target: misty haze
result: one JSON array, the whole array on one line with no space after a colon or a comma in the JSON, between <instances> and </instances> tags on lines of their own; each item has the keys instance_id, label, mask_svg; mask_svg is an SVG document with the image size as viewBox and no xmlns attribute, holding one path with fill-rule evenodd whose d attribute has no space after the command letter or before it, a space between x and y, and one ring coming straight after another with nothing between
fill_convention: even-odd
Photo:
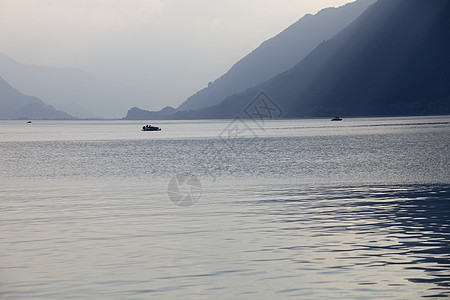
<instances>
[{"instance_id":1,"label":"misty haze","mask_svg":"<svg viewBox=\"0 0 450 300\"><path fill-rule=\"evenodd\" d=\"M0 232L2 247L0 258L0 299L90 298L133 299L357 299L449 297L450 275L450 71L450 0L404 0L248 1L102 0L32 1L4 0L0 2Z\"/></svg>"}]
</instances>

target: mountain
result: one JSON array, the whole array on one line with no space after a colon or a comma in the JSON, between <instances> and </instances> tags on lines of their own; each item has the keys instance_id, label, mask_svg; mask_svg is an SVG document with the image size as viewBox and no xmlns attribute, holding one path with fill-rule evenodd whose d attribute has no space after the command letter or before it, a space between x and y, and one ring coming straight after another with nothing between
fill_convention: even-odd
<instances>
[{"instance_id":1,"label":"mountain","mask_svg":"<svg viewBox=\"0 0 450 300\"><path fill-rule=\"evenodd\" d=\"M134 107L130 109L127 113L126 117L123 119L130 120L155 120L166 119L175 114L177 110L172 107L168 106L159 111L149 111L141 109L137 107Z\"/></svg>"},{"instance_id":2,"label":"mountain","mask_svg":"<svg viewBox=\"0 0 450 300\"><path fill-rule=\"evenodd\" d=\"M246 106L263 90L284 112L284 117L328 117L336 115L348 116L415 115L450 114L450 5L450 0L379 0L369 8L351 24L331 39L322 43L295 67L243 93L229 97L218 105L193 112L178 112L175 118L232 118L240 115L245 117Z\"/></svg>"},{"instance_id":3,"label":"mountain","mask_svg":"<svg viewBox=\"0 0 450 300\"><path fill-rule=\"evenodd\" d=\"M0 78L0 119L73 119L73 117L61 111L57 110L51 106L47 105L38 98L24 95L14 88L1 77Z\"/></svg>"},{"instance_id":4,"label":"mountain","mask_svg":"<svg viewBox=\"0 0 450 300\"><path fill-rule=\"evenodd\" d=\"M271 78L280 73L288 70L299 62L323 41L329 39L352 22L371 4L376 0L359 0L337 8L327 8L322 10L315 15L306 15L276 36L262 43L259 47L236 63L226 74L208 85L208 87L196 93L179 106L177 110L191 110L214 105L219 103L227 97L241 92Z\"/></svg>"},{"instance_id":5,"label":"mountain","mask_svg":"<svg viewBox=\"0 0 450 300\"><path fill-rule=\"evenodd\" d=\"M133 88L99 78L90 74L76 69L26 65L18 62L5 55L0 54L0 76L24 93L44 99L50 104L57 108L79 117L90 118L94 117L115 118L122 116L124 112L130 107L130 103L137 105L148 103L148 92L139 88Z\"/></svg>"}]
</instances>

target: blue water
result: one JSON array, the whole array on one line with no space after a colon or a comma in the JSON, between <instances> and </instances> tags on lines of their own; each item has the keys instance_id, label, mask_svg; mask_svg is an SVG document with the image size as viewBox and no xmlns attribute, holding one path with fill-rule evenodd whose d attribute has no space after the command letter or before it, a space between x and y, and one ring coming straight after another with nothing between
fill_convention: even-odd
<instances>
[{"instance_id":1,"label":"blue water","mask_svg":"<svg viewBox=\"0 0 450 300\"><path fill-rule=\"evenodd\" d=\"M21 121L0 121L0 298L11 299L47 298L182 299L249 299L390 298L450 297L450 117L415 117L410 118L346 119L340 123L322 119L266 121L262 127L247 120L191 121L162 121L152 125L163 127L162 132L140 132L143 123L126 121L33 121L32 125ZM194 205L185 207L176 206L169 198L168 184L176 174L190 174L202 183ZM181 194L193 191L180 189Z\"/></svg>"}]
</instances>

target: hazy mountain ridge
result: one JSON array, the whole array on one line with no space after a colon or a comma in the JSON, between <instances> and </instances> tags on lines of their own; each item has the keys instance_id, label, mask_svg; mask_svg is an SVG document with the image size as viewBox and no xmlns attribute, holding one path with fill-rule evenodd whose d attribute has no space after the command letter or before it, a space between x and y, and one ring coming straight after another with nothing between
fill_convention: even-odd
<instances>
[{"instance_id":1,"label":"hazy mountain ridge","mask_svg":"<svg viewBox=\"0 0 450 300\"><path fill-rule=\"evenodd\" d=\"M264 42L256 49L233 65L228 72L213 82L209 86L190 97L178 107L179 111L197 109L218 104L227 97L241 92L271 78L280 73L288 70L299 62L324 40L329 39L353 21L371 4L376 0L360 0L337 8L326 8L314 15L306 15L274 37Z\"/></svg>"},{"instance_id":2,"label":"hazy mountain ridge","mask_svg":"<svg viewBox=\"0 0 450 300\"><path fill-rule=\"evenodd\" d=\"M73 119L73 117L64 112L57 110L50 105L45 104L43 101L36 97L26 96L14 88L1 77L0 78L0 119Z\"/></svg>"},{"instance_id":3,"label":"hazy mountain ridge","mask_svg":"<svg viewBox=\"0 0 450 300\"><path fill-rule=\"evenodd\" d=\"M176 113L176 109L172 107L168 106L167 106L159 111L149 111L141 109L137 107L134 107L130 109L127 113L126 117L124 117L124 119L129 120L150 120L150 119L154 120L167 119L169 118Z\"/></svg>"},{"instance_id":4,"label":"hazy mountain ridge","mask_svg":"<svg viewBox=\"0 0 450 300\"><path fill-rule=\"evenodd\" d=\"M194 110L212 106L218 104L229 96L242 92L260 83L270 79L274 76L293 67L324 40L329 39L359 16L366 8L377 0L361 0L336 8L325 8L314 15L308 14L303 17L274 37L265 41L257 48L233 65L227 73L210 83L208 87L199 91L190 97L177 108L176 118L189 115L183 111ZM149 111L134 107L128 111L125 119L166 119L171 117L165 112ZM202 113L190 112L201 117Z\"/></svg>"},{"instance_id":5,"label":"hazy mountain ridge","mask_svg":"<svg viewBox=\"0 0 450 300\"><path fill-rule=\"evenodd\" d=\"M232 118L238 116L245 117L244 109L260 90L264 90L285 112L285 117L328 117L336 114L348 116L413 115L450 114L450 54L450 1L442 0L379 0L366 11L354 22L330 40L324 42L292 69L241 94L229 97L219 105L192 112L178 112L175 118Z\"/></svg>"},{"instance_id":6,"label":"hazy mountain ridge","mask_svg":"<svg viewBox=\"0 0 450 300\"><path fill-rule=\"evenodd\" d=\"M141 103L148 103L148 93L144 89L127 87L121 84L105 80L83 71L71 68L62 68L43 66L35 66L23 64L16 61L5 55L0 54L0 76L10 83L23 93L35 96L45 100L50 104L57 108L68 112L79 117L92 118L92 117L111 118L116 118L123 115L123 112L129 108L130 102Z\"/></svg>"}]
</instances>

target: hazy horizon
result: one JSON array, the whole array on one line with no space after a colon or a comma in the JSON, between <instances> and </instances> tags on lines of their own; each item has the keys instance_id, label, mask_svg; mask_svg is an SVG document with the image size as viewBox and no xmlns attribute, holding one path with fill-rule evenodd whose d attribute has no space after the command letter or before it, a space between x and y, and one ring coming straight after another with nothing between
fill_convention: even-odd
<instances>
[{"instance_id":1,"label":"hazy horizon","mask_svg":"<svg viewBox=\"0 0 450 300\"><path fill-rule=\"evenodd\" d=\"M282 4L275 1L215 2L162 0L146 1L117 1L110 3L101 0L93 1L67 1L63 4L53 0L42 2L27 0L2 0L0 4L0 37L3 41L0 52L24 64L76 68L106 79L117 81L129 86L143 87L151 91L146 109L159 109L167 105L178 106L190 96L224 73L238 60L256 48L264 41L274 36L308 13L314 14L323 8L340 6L353 1L349 0L337 0L309 1L290 0Z\"/></svg>"}]
</instances>

